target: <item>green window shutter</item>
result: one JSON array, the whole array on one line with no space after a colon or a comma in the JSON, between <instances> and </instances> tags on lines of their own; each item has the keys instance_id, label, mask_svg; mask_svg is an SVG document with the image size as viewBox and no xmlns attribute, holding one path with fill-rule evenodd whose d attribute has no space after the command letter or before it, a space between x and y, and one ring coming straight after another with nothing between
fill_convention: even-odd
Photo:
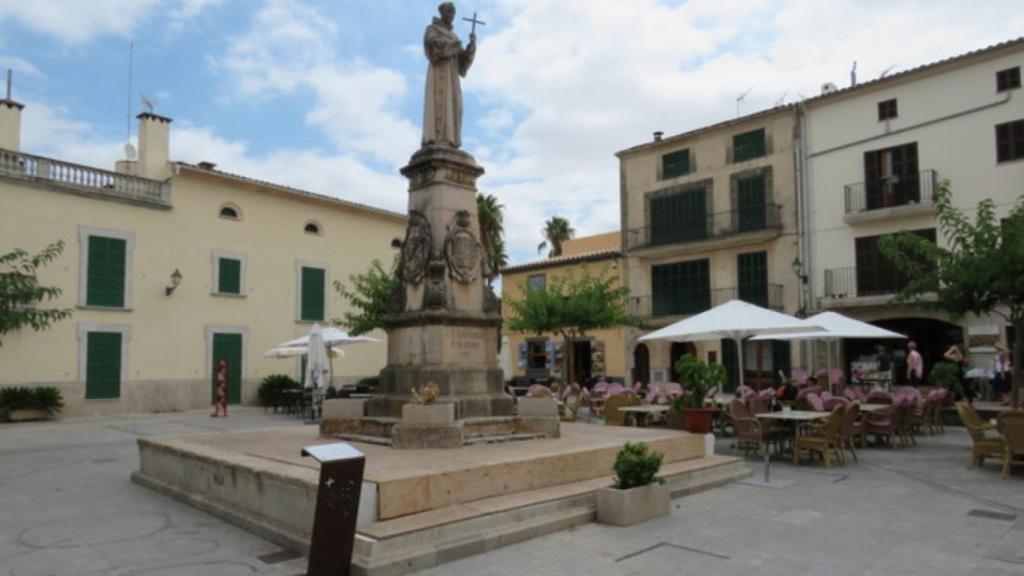
<instances>
[{"instance_id":1,"label":"green window shutter","mask_svg":"<svg viewBox=\"0 0 1024 576\"><path fill-rule=\"evenodd\" d=\"M738 280L738 295L741 300L763 307L768 307L767 256L767 251L739 254L737 258Z\"/></svg>"},{"instance_id":2,"label":"green window shutter","mask_svg":"<svg viewBox=\"0 0 1024 576\"><path fill-rule=\"evenodd\" d=\"M747 160L764 156L766 154L765 133L764 128L736 135L733 138L733 162L741 162Z\"/></svg>"},{"instance_id":3,"label":"green window shutter","mask_svg":"<svg viewBox=\"0 0 1024 576\"><path fill-rule=\"evenodd\" d=\"M737 179L737 204L738 233L761 230L767 227L767 210L765 178L764 173L755 176Z\"/></svg>"},{"instance_id":4,"label":"green window shutter","mask_svg":"<svg viewBox=\"0 0 1024 576\"><path fill-rule=\"evenodd\" d=\"M706 205L706 192L704 187L687 189L676 193L650 198L649 203L650 244L657 245L702 240L708 237L708 217Z\"/></svg>"},{"instance_id":5,"label":"green window shutter","mask_svg":"<svg viewBox=\"0 0 1024 576\"><path fill-rule=\"evenodd\" d=\"M243 339L242 334L214 333L213 338L211 385L211 401L216 400L216 376L220 361L225 360L228 365L228 402L233 405L241 402L242 375L243 371L242 357Z\"/></svg>"},{"instance_id":6,"label":"green window shutter","mask_svg":"<svg viewBox=\"0 0 1024 576\"><path fill-rule=\"evenodd\" d=\"M688 149L673 152L662 156L662 178L665 179L673 178L685 175L690 172L689 153Z\"/></svg>"},{"instance_id":7,"label":"green window shutter","mask_svg":"<svg viewBox=\"0 0 1024 576\"><path fill-rule=\"evenodd\" d=\"M127 240L98 236L88 236L88 262L86 296L86 305L120 308L124 307L125 299L124 295L125 287L126 257Z\"/></svg>"},{"instance_id":8,"label":"green window shutter","mask_svg":"<svg viewBox=\"0 0 1024 576\"><path fill-rule=\"evenodd\" d=\"M301 320L322 321L325 315L325 273L324 269L303 267L301 273Z\"/></svg>"},{"instance_id":9,"label":"green window shutter","mask_svg":"<svg viewBox=\"0 0 1024 576\"><path fill-rule=\"evenodd\" d=\"M118 398L120 394L120 389L122 346L122 334L114 332L87 332L86 367L86 399L103 399Z\"/></svg>"},{"instance_id":10,"label":"green window shutter","mask_svg":"<svg viewBox=\"0 0 1024 576\"><path fill-rule=\"evenodd\" d=\"M218 283L218 293L225 294L241 294L241 261L237 259L227 258L219 258Z\"/></svg>"},{"instance_id":11,"label":"green window shutter","mask_svg":"<svg viewBox=\"0 0 1024 576\"><path fill-rule=\"evenodd\" d=\"M738 362L737 347L735 341L731 339L722 339L720 343L722 351L722 365L726 368L727 374L727 381L724 389L729 392L735 391L738 386L739 381L738 374L739 367Z\"/></svg>"},{"instance_id":12,"label":"green window shutter","mask_svg":"<svg viewBox=\"0 0 1024 576\"><path fill-rule=\"evenodd\" d=\"M655 317L698 313L709 309L711 300L710 291L709 259L698 260L661 265L656 265L651 267L653 309L651 314Z\"/></svg>"}]
</instances>

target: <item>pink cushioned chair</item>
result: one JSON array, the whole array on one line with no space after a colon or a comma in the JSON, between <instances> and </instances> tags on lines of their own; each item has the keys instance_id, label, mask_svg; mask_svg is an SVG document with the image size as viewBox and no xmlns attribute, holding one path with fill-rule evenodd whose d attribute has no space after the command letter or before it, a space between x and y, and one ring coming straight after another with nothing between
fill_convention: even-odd
<instances>
[{"instance_id":1,"label":"pink cushioned chair","mask_svg":"<svg viewBox=\"0 0 1024 576\"><path fill-rule=\"evenodd\" d=\"M812 410L816 411L821 412L825 411L824 403L821 398L818 394L812 392L805 397L806 401Z\"/></svg>"}]
</instances>

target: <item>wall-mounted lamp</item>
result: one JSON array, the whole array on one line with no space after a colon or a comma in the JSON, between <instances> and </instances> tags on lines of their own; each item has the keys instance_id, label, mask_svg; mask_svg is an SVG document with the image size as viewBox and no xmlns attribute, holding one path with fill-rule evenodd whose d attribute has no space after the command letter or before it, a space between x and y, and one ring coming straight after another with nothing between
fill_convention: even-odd
<instances>
[{"instance_id":1,"label":"wall-mounted lamp","mask_svg":"<svg viewBox=\"0 0 1024 576\"><path fill-rule=\"evenodd\" d=\"M804 265L798 256L794 258L791 264L794 273L803 283L807 283L807 274L806 276Z\"/></svg>"},{"instance_id":2,"label":"wall-mounted lamp","mask_svg":"<svg viewBox=\"0 0 1024 576\"><path fill-rule=\"evenodd\" d=\"M180 284L182 279L182 275L178 269L174 269L176 270L171 274L171 284L165 288L165 295L170 296L176 289Z\"/></svg>"},{"instance_id":3,"label":"wall-mounted lamp","mask_svg":"<svg viewBox=\"0 0 1024 576\"><path fill-rule=\"evenodd\" d=\"M391 244L391 248L396 249L401 249L403 245L403 240L397 237L392 239Z\"/></svg>"}]
</instances>

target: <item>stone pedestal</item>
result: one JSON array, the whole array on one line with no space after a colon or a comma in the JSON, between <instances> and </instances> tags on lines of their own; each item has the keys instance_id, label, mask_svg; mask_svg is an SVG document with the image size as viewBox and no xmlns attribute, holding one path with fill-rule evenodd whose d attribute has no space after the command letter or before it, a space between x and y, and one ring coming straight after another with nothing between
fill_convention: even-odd
<instances>
[{"instance_id":1,"label":"stone pedestal","mask_svg":"<svg viewBox=\"0 0 1024 576\"><path fill-rule=\"evenodd\" d=\"M558 436L559 419L545 414L516 419L514 400L503 393L503 375L497 360L501 316L497 298L486 282L485 252L481 244L475 182L485 172L469 154L448 146L427 146L416 152L401 173L409 179L409 219L398 268L400 284L390 296L384 323L388 336L388 363L381 373L379 395L365 403L365 415L353 430L349 421L324 422L321 432L387 438L394 448L424 448L457 447L467 442L496 441L527 436ZM425 407L409 407L413 390L434 382L441 391L437 402L452 412L444 421L429 420L438 416Z\"/></svg>"}]
</instances>

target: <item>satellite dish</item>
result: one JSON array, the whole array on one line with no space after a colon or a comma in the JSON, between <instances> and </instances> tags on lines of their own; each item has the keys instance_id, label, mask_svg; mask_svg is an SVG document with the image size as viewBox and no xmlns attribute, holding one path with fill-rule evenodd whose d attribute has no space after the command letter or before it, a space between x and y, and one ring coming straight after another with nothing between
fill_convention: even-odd
<instances>
[{"instance_id":1,"label":"satellite dish","mask_svg":"<svg viewBox=\"0 0 1024 576\"><path fill-rule=\"evenodd\" d=\"M137 153L135 147L130 143L125 143L124 150L126 159L130 161L134 161L137 157Z\"/></svg>"},{"instance_id":2,"label":"satellite dish","mask_svg":"<svg viewBox=\"0 0 1024 576\"><path fill-rule=\"evenodd\" d=\"M830 82L825 82L821 87L821 94L825 95L834 93L838 91L838 87L834 83Z\"/></svg>"}]
</instances>

